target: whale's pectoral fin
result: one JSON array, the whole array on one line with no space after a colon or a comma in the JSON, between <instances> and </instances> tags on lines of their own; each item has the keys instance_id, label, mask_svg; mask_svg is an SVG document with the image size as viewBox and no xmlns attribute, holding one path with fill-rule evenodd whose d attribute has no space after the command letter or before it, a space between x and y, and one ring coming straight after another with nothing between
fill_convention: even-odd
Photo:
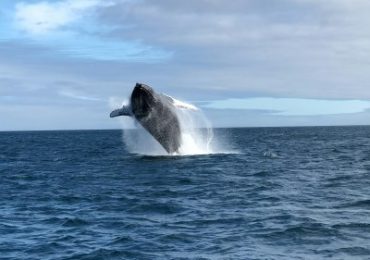
<instances>
[{"instance_id":1,"label":"whale's pectoral fin","mask_svg":"<svg viewBox=\"0 0 370 260\"><path fill-rule=\"evenodd\" d=\"M123 106L122 108L114 110L110 113L110 116L111 118L119 116L132 116L132 115L130 107L126 106Z\"/></svg>"}]
</instances>

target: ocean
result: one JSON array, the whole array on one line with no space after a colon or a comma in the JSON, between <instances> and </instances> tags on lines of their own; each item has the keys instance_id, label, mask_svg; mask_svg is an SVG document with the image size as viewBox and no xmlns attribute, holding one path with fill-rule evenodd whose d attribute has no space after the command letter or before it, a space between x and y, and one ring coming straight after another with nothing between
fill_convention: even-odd
<instances>
[{"instance_id":1,"label":"ocean","mask_svg":"<svg viewBox=\"0 0 370 260\"><path fill-rule=\"evenodd\" d=\"M213 140L217 140L219 149L208 153L173 156L133 153L124 140L120 130L0 132L0 259L370 259L370 126L352 127L243 128L215 129Z\"/></svg>"}]
</instances>

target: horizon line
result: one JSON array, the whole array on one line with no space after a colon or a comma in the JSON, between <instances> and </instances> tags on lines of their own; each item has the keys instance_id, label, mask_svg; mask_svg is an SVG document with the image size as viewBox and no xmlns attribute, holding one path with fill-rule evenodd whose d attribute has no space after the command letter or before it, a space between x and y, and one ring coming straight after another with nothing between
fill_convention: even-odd
<instances>
[{"instance_id":1,"label":"horizon line","mask_svg":"<svg viewBox=\"0 0 370 260\"><path fill-rule=\"evenodd\" d=\"M370 127L370 124L357 124L347 125L340 124L336 125L303 125L283 126L285 125L279 126L226 126L210 127L213 129L230 129L249 128L304 128L325 127ZM11 132L47 132L68 131L106 131L127 130L134 130L138 128L87 128L85 129L41 129L19 130L0 130L0 133ZM202 129L207 127L199 127L199 129Z\"/></svg>"}]
</instances>

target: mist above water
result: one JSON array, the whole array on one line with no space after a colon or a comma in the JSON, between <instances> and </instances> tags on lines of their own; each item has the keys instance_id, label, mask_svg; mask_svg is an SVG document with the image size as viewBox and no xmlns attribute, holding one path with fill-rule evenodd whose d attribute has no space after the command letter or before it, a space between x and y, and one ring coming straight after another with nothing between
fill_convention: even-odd
<instances>
[{"instance_id":1,"label":"mist above water","mask_svg":"<svg viewBox=\"0 0 370 260\"><path fill-rule=\"evenodd\" d=\"M179 109L175 109L180 123L181 131L181 145L178 153L172 154L173 156L186 155L194 155L216 153L216 142L214 138L213 130L210 123L206 118L201 111L194 111ZM123 120L123 140L128 150L132 153L156 156L156 155L163 156L167 156L168 154L165 150L138 122L131 118ZM130 121L134 120L135 129L126 129L124 121L128 120ZM127 122L128 124L133 122Z\"/></svg>"},{"instance_id":2,"label":"mist above water","mask_svg":"<svg viewBox=\"0 0 370 260\"><path fill-rule=\"evenodd\" d=\"M169 155L163 147L156 141L154 137L150 134L132 117L120 117L123 133L123 140L126 146L127 150L131 153L154 156L170 156L193 155L211 154L220 153L235 153L235 151L228 151L224 142L215 137L211 122L206 117L200 109L195 110L191 109L174 108L180 123L181 133L181 144L178 153ZM122 105L116 102L111 102L111 107L114 108L121 107L128 104L126 100Z\"/></svg>"}]
</instances>

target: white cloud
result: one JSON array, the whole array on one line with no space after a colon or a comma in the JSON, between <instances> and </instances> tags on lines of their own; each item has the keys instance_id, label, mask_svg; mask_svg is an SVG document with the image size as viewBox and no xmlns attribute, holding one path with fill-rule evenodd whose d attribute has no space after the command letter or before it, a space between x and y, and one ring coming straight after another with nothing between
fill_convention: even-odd
<instances>
[{"instance_id":1,"label":"white cloud","mask_svg":"<svg viewBox=\"0 0 370 260\"><path fill-rule=\"evenodd\" d=\"M120 60L140 62L156 62L171 58L172 53L162 49L142 44L140 40L135 39L129 40L122 40L111 38L103 38L104 34L114 29L114 26L106 26L98 20L99 12L115 3L113 0L66 0L62 1L39 1L31 3L21 2L15 4L14 22L17 30L8 30L3 37L18 41L31 39L33 45L38 45L42 48L49 48L50 52L55 51L55 55L59 55L85 59L108 60ZM125 2L125 0L119 0L119 2Z\"/></svg>"},{"instance_id":2,"label":"white cloud","mask_svg":"<svg viewBox=\"0 0 370 260\"><path fill-rule=\"evenodd\" d=\"M98 7L110 5L111 1L93 0L65 0L67 1L53 2L47 2L27 3L23 2L16 4L15 15L15 22L18 28L30 34L45 34L59 29L72 23L81 18L86 12Z\"/></svg>"},{"instance_id":3,"label":"white cloud","mask_svg":"<svg viewBox=\"0 0 370 260\"><path fill-rule=\"evenodd\" d=\"M98 98L88 96L81 93L78 93L74 91L68 90L62 90L58 92L59 95L71 98L80 100L93 101L100 101L100 99Z\"/></svg>"},{"instance_id":4,"label":"white cloud","mask_svg":"<svg viewBox=\"0 0 370 260\"><path fill-rule=\"evenodd\" d=\"M368 109L370 109L370 101L360 100L322 100L308 99L286 98L249 98L247 99L232 99L213 101L203 106L207 108L224 109L234 109L257 110L264 110L276 115L291 116L314 116L325 115L348 114L359 113L364 112Z\"/></svg>"}]
</instances>

